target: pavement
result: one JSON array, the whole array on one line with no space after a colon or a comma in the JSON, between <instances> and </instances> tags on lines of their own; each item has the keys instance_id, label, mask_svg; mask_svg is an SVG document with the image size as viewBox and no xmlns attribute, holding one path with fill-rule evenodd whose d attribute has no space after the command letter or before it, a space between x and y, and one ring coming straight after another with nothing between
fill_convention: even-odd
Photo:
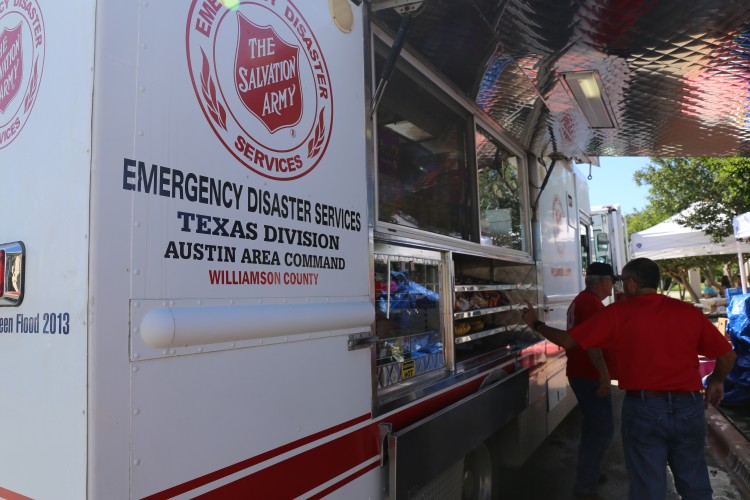
<instances>
[{"instance_id":1,"label":"pavement","mask_svg":"<svg viewBox=\"0 0 750 500\"><path fill-rule=\"evenodd\" d=\"M714 454L733 476L743 499L750 499L750 408L720 405L718 409L711 407L707 409L706 414L709 444ZM710 318L724 334L726 316L723 323L719 324L720 317Z\"/></svg>"},{"instance_id":2,"label":"pavement","mask_svg":"<svg viewBox=\"0 0 750 500\"><path fill-rule=\"evenodd\" d=\"M709 446L713 454L733 477L737 489L743 499L750 499L750 440L724 413L710 406L706 411Z\"/></svg>"},{"instance_id":3,"label":"pavement","mask_svg":"<svg viewBox=\"0 0 750 500\"><path fill-rule=\"evenodd\" d=\"M520 468L508 468L501 471L504 497L522 500L576 500L572 493L574 480L581 421L580 411L577 406ZM708 432L707 444L704 450L709 470L714 500L750 500L750 445L747 438L720 412L710 407L706 413ZM620 414L624 393L613 387L613 399L615 407L616 430L614 440L605 456L602 472L608 478L599 488L599 497L608 500L628 500L627 476L620 433ZM665 500L676 500L680 498L670 478Z\"/></svg>"}]
</instances>

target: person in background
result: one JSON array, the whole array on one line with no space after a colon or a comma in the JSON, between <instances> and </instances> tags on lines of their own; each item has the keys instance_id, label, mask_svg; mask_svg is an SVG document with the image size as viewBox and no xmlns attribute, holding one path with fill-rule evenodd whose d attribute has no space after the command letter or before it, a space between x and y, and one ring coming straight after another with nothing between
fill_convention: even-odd
<instances>
[{"instance_id":1,"label":"person in background","mask_svg":"<svg viewBox=\"0 0 750 500\"><path fill-rule=\"evenodd\" d=\"M720 285L722 289L721 292L722 297L726 297L727 293L726 291L728 288L732 288L732 286L729 278L727 275L723 275L720 281Z\"/></svg>"},{"instance_id":2,"label":"person in background","mask_svg":"<svg viewBox=\"0 0 750 500\"><path fill-rule=\"evenodd\" d=\"M655 262L645 258L638 258L629 262L622 270L623 286L628 299L610 305L583 323L566 332L548 326L537 318L534 308L528 303L522 314L524 322L549 340L567 349L577 345L585 349L596 347L614 349L616 354L619 386L626 391L622 411L621 431L629 484L629 499L634 500L664 499L666 495L667 465L672 470L677 491L682 497L697 500L711 500L712 493L704 451L706 432L704 409L709 404L718 405L724 396L723 382L737 359L731 345L711 322L691 304L657 293L661 272ZM704 393L699 366L698 355L716 359L715 369L706 379L707 386Z\"/></svg>"},{"instance_id":3,"label":"person in background","mask_svg":"<svg viewBox=\"0 0 750 500\"><path fill-rule=\"evenodd\" d=\"M717 297L719 293L715 286L714 287L715 283L710 279L706 279L702 292L703 298L713 298Z\"/></svg>"},{"instance_id":4,"label":"person in background","mask_svg":"<svg viewBox=\"0 0 750 500\"><path fill-rule=\"evenodd\" d=\"M612 441L614 433L613 407L611 393L611 378L616 377L616 367L614 353L597 348L591 348L585 351L578 346L566 350L567 364L566 372L571 387L578 401L582 414L581 437L579 445L577 471L573 494L580 499L594 498L599 484L607 479L601 473L601 466L604 455ZM613 268L608 264L596 262L588 266L585 277L585 289L578 294L567 310L567 324L568 330L580 324L605 307L602 301L611 296L615 279Z\"/></svg>"}]
</instances>

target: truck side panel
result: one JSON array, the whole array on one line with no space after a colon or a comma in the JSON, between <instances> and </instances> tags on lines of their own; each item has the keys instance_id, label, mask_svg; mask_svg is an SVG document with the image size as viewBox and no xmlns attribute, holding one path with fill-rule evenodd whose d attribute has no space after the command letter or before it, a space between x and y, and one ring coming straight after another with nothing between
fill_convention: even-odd
<instances>
[{"instance_id":1,"label":"truck side panel","mask_svg":"<svg viewBox=\"0 0 750 500\"><path fill-rule=\"evenodd\" d=\"M368 333L374 314L370 299L369 251L363 90L351 82L363 82L363 41L361 7L353 7L353 32L339 31L327 9L297 1L243 3L235 10L214 2L111 4L101 7L98 61L103 66L97 82L93 230L98 234L91 259L95 317L106 316L106 323L98 322L92 343L93 371L91 406L101 409L102 418L92 421L91 453L96 457L90 488L92 496L168 497L177 492L223 492L260 483L300 488L295 494L326 487L321 482L353 481L377 462L377 440L369 426L372 388L370 349L348 351L348 335ZM315 479L294 485L272 479L287 470L293 456L363 441L368 444L355 462L329 464L313 460ZM129 19L128 30L118 24Z\"/></svg>"},{"instance_id":2,"label":"truck side panel","mask_svg":"<svg viewBox=\"0 0 750 500\"><path fill-rule=\"evenodd\" d=\"M544 320L558 328L565 328L567 307L575 296L583 289L583 278L581 272L581 259L579 217L578 185L575 170L558 163L554 167L551 177L540 198L538 210L541 227L541 248L546 312ZM582 208L586 209L588 193L581 193L582 200L586 200Z\"/></svg>"},{"instance_id":3,"label":"truck side panel","mask_svg":"<svg viewBox=\"0 0 750 500\"><path fill-rule=\"evenodd\" d=\"M129 341L129 306L133 201L114 197L122 183L114 178L121 162L113 163L112 157L122 149L121 155L132 156L135 131L136 70L138 54L137 28L139 21L139 10L129 3L119 2L100 3L97 7L94 110L92 115L93 139L91 206L90 306L89 369L89 459L88 498L128 497L131 462L130 458ZM129 137L129 147L124 145Z\"/></svg>"},{"instance_id":4,"label":"truck side panel","mask_svg":"<svg viewBox=\"0 0 750 500\"><path fill-rule=\"evenodd\" d=\"M369 351L365 349L349 352L341 338L334 337L164 359L134 364L138 369L132 376L133 431L132 454L138 465L133 468L133 496L139 498L183 484L212 472L234 466L231 474L218 474L215 482L208 484L211 489L242 479L253 484L252 490L259 495L295 497L360 464L346 462L355 453L337 454L333 435L299 445L264 460L263 454L325 431L340 423L365 420L369 416L370 398L365 388L369 385ZM321 453L329 449L327 461L316 460L316 454L294 459L289 457L313 446L321 446ZM289 468L308 471L293 481L276 480L293 470ZM271 480L246 478L264 467ZM354 440L356 423L339 432ZM310 474L314 480L307 484L303 478ZM377 449L373 438L370 453ZM317 353L314 360L309 358L312 352Z\"/></svg>"},{"instance_id":5,"label":"truck side panel","mask_svg":"<svg viewBox=\"0 0 750 500\"><path fill-rule=\"evenodd\" d=\"M86 399L87 289L89 186L94 2L82 0L61 3L30 0L26 2L3 2L0 6L0 45L4 57L0 74L0 181L5 214L0 221L0 243L22 241L26 249L25 295L20 306L0 308L0 378L0 428L4 429L0 459L0 488L3 497L61 498L61 491L68 499L85 497L86 458Z\"/></svg>"}]
</instances>

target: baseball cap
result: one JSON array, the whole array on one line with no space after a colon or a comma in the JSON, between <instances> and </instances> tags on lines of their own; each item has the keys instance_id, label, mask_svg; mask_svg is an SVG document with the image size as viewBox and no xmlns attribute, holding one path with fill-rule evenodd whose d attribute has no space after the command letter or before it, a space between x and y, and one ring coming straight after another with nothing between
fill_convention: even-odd
<instances>
[{"instance_id":1,"label":"baseball cap","mask_svg":"<svg viewBox=\"0 0 750 500\"><path fill-rule=\"evenodd\" d=\"M613 270L612 266L608 264L599 262L594 262L589 265L586 270L586 275L601 276L608 276L613 278L613 280L617 280Z\"/></svg>"}]
</instances>

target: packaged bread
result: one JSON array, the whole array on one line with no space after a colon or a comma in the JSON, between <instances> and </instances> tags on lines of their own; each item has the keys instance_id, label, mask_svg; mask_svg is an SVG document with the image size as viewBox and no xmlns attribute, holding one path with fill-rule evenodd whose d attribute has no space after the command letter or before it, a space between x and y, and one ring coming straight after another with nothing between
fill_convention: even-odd
<instances>
[{"instance_id":1,"label":"packaged bread","mask_svg":"<svg viewBox=\"0 0 750 500\"><path fill-rule=\"evenodd\" d=\"M471 328L469 323L465 321L460 321L462 322L455 322L454 325L454 335L456 336L460 336L465 335L469 332Z\"/></svg>"}]
</instances>

